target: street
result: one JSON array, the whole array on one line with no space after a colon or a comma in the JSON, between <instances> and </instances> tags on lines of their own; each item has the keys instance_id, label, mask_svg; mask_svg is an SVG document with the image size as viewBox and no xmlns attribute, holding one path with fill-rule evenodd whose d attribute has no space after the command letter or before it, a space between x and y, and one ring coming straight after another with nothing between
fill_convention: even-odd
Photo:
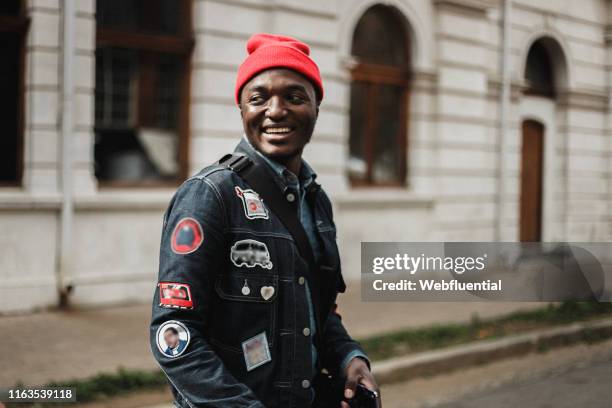
<instances>
[{"instance_id":1,"label":"street","mask_svg":"<svg viewBox=\"0 0 612 408\"><path fill-rule=\"evenodd\" d=\"M483 366L429 378L409 381L405 383L382 386L384 408L419 408L423 407L448 408L496 408L515 407L538 408L586 407L590 408L611 407L612 391L610 379L612 375L612 341L607 341L592 346L580 345L493 363Z\"/></svg>"},{"instance_id":2,"label":"street","mask_svg":"<svg viewBox=\"0 0 612 408\"><path fill-rule=\"evenodd\" d=\"M508 384L489 391L482 392L461 398L451 403L440 406L446 408L454 407L458 408L469 407L475 408L486 407L537 407L541 408L550 407L582 407L599 408L610 407L612 396L612 390L610 386L610 380L612 376L612 360L600 362L592 362L584 367L558 374L554 374L532 382L520 382Z\"/></svg>"},{"instance_id":3,"label":"street","mask_svg":"<svg viewBox=\"0 0 612 408\"><path fill-rule=\"evenodd\" d=\"M403 383L382 386L383 404L384 408L551 408L575 407L586 408L606 408L611 406L612 394L610 379L612 375L612 339L593 345L578 345L496 362L481 366L426 378L416 379ZM86 408L166 408L171 406L169 393L165 389L155 392L147 391L109 400L77 405Z\"/></svg>"}]
</instances>

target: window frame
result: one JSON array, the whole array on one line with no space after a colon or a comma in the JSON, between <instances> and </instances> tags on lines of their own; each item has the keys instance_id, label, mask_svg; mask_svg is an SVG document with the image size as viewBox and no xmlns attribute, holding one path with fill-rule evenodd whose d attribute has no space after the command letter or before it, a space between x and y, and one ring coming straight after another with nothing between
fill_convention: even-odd
<instances>
[{"instance_id":1,"label":"window frame","mask_svg":"<svg viewBox=\"0 0 612 408\"><path fill-rule=\"evenodd\" d=\"M178 33L172 34L147 33L118 29L96 27L96 44L95 49L110 47L121 48L144 52L172 55L179 57L182 63L182 72L178 75L181 79L179 87L179 101L176 134L177 132L178 172L176 178L172 180L147 179L137 180L98 180L98 187L103 188L141 188L164 187L176 187L187 178L189 170L190 112L191 88L191 58L195 43L193 24L193 0L181 0L185 7ZM143 98L144 89L139 89L136 98ZM137 75L142 76L141 68ZM137 117L142 116L139 111Z\"/></svg>"},{"instance_id":2,"label":"window frame","mask_svg":"<svg viewBox=\"0 0 612 408\"><path fill-rule=\"evenodd\" d=\"M17 140L15 152L16 156L16 176L14 181L0 181L0 187L22 187L23 183L24 163L25 115L25 100L26 96L25 75L26 54L27 42L31 20L27 13L26 2L21 0L19 14L15 16L0 14L0 32L9 32L16 33L20 38L19 64L17 98L16 134Z\"/></svg>"},{"instance_id":3,"label":"window frame","mask_svg":"<svg viewBox=\"0 0 612 408\"><path fill-rule=\"evenodd\" d=\"M355 178L348 174L349 183L352 188L404 187L408 185L407 163L408 145L408 128L410 97L410 89L411 76L409 68L405 67L373 64L369 63L357 63L351 70L351 83L359 82L367 85L368 99L366 110L366 127L362 143L366 168L365 178ZM381 182L373 179L373 172L375 160L375 128L378 120L376 106L378 90L380 85L392 85L401 87L402 91L398 131L396 136L397 145L401 152L399 164L399 177L398 181Z\"/></svg>"}]
</instances>

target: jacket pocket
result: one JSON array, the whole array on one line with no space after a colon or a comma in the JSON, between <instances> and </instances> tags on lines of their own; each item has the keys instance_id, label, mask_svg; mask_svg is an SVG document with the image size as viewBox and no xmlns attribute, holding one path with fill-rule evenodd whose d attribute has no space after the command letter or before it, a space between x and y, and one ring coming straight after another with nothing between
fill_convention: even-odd
<instances>
[{"instance_id":1,"label":"jacket pocket","mask_svg":"<svg viewBox=\"0 0 612 408\"><path fill-rule=\"evenodd\" d=\"M211 328L210 337L219 345L227 349L242 353L242 342L262 332L266 333L268 345L272 348L275 342L275 332L277 308L278 286L278 275L258 275L246 273L234 273L228 274L219 274L215 282L215 290L217 297L214 303L214 311L211 320Z\"/></svg>"},{"instance_id":2,"label":"jacket pocket","mask_svg":"<svg viewBox=\"0 0 612 408\"><path fill-rule=\"evenodd\" d=\"M278 288L278 275L260 275L245 273L232 273L230 274L222 274L217 277L215 284L215 290L221 299L232 300L243 302L271 303L276 299Z\"/></svg>"}]
</instances>

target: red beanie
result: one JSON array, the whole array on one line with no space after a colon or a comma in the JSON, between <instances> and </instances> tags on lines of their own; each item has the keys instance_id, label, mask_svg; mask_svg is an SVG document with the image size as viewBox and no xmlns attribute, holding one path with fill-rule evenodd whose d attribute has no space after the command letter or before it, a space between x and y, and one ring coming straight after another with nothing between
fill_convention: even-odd
<instances>
[{"instance_id":1,"label":"red beanie","mask_svg":"<svg viewBox=\"0 0 612 408\"><path fill-rule=\"evenodd\" d=\"M319 70L315 62L309 57L310 49L308 45L293 38L279 35L263 34L254 34L248 41L246 47L248 54L249 54L239 67L235 89L235 94L236 104L240 103L240 93L243 86L258 73L271 68L285 68L293 70L303 75L313 83L319 99L323 99L323 88Z\"/></svg>"}]
</instances>

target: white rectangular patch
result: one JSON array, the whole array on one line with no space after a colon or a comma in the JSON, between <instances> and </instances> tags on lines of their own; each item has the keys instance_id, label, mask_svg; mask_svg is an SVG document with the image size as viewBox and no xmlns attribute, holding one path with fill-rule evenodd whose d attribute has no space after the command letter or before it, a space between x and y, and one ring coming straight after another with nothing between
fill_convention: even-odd
<instances>
[{"instance_id":1,"label":"white rectangular patch","mask_svg":"<svg viewBox=\"0 0 612 408\"><path fill-rule=\"evenodd\" d=\"M236 195L241 199L243 206L245 215L247 219L269 219L268 212L262 201L257 193L251 189L247 189L243 190L239 187L235 186Z\"/></svg>"},{"instance_id":2,"label":"white rectangular patch","mask_svg":"<svg viewBox=\"0 0 612 408\"><path fill-rule=\"evenodd\" d=\"M243 355L244 355L247 371L250 371L272 360L265 331L249 339L242 342Z\"/></svg>"}]
</instances>

